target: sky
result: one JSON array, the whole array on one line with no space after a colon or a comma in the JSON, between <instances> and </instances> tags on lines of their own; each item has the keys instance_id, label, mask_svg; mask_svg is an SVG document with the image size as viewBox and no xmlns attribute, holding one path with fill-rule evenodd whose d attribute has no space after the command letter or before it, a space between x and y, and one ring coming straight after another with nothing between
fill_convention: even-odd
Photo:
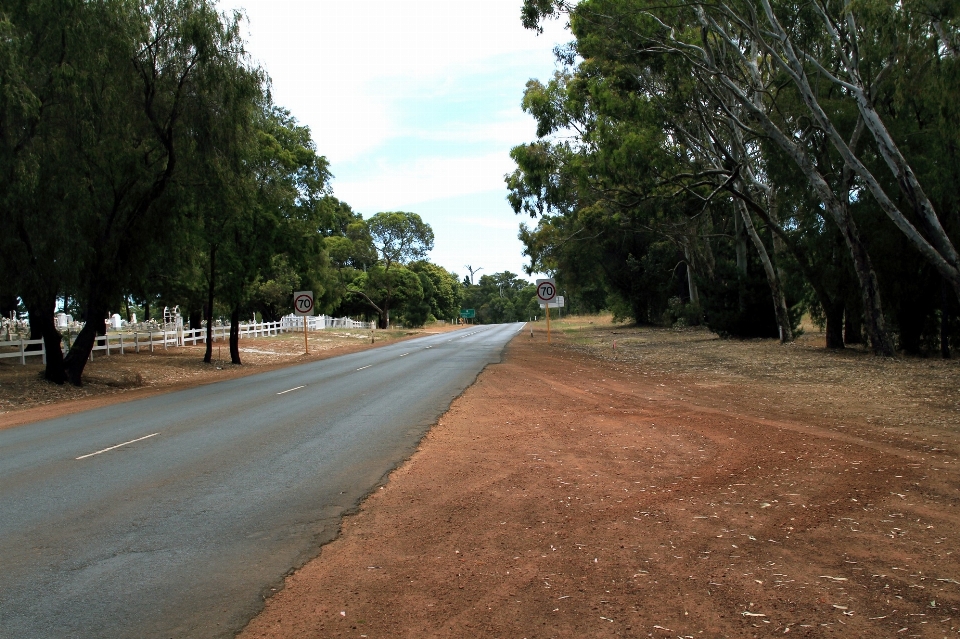
<instances>
[{"instance_id":1,"label":"sky","mask_svg":"<svg viewBox=\"0 0 960 639\"><path fill-rule=\"evenodd\" d=\"M333 194L366 218L380 211L407 211L419 214L434 229L435 247L428 259L463 278L469 264L482 275L508 271L526 277L522 270L529 262L517 237L520 223L530 218L515 215L507 202L503 176L516 168L509 156L510 147L535 140L535 120L519 108L525 85L531 77L547 81L556 69L553 48L571 39L562 21L550 21L541 35L521 28L519 0L220 0L220 10L243 9L248 18L243 31L252 59L271 76L273 102L288 109L299 122L310 127L318 152L330 161Z\"/></svg>"}]
</instances>

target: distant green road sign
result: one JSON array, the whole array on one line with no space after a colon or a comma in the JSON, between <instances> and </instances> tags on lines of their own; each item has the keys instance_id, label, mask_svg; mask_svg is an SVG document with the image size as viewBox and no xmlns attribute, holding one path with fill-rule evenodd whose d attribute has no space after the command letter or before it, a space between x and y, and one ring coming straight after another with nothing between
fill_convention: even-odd
<instances>
[{"instance_id":1,"label":"distant green road sign","mask_svg":"<svg viewBox=\"0 0 960 639\"><path fill-rule=\"evenodd\" d=\"M461 309L460 313L460 317L466 319L476 318L476 313L475 309Z\"/></svg>"}]
</instances>

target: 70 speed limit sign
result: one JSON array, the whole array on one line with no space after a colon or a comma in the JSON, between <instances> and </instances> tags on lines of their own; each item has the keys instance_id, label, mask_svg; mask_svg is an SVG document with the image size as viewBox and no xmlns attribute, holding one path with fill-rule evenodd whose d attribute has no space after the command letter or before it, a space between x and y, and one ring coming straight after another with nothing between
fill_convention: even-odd
<instances>
[{"instance_id":1,"label":"70 speed limit sign","mask_svg":"<svg viewBox=\"0 0 960 639\"><path fill-rule=\"evenodd\" d=\"M294 311L297 316L312 316L314 309L314 296L313 291L300 291L294 293Z\"/></svg>"},{"instance_id":2,"label":"70 speed limit sign","mask_svg":"<svg viewBox=\"0 0 960 639\"><path fill-rule=\"evenodd\" d=\"M538 299L543 302L550 302L555 298L557 293L555 280L551 278L549 279L540 279L536 280L537 294Z\"/></svg>"}]
</instances>

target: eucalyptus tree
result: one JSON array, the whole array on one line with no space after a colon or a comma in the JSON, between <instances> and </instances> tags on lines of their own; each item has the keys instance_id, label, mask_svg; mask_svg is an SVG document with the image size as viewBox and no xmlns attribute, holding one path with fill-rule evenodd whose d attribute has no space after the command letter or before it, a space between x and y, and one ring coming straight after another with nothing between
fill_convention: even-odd
<instances>
[{"instance_id":1,"label":"eucalyptus tree","mask_svg":"<svg viewBox=\"0 0 960 639\"><path fill-rule=\"evenodd\" d=\"M379 269L367 281L376 281L378 289L382 289L383 293L378 303L369 295L364 286L351 286L349 291L362 297L376 310L380 318L380 328L388 328L390 323L390 310L395 291L399 291L400 277L406 277L395 268L423 258L433 249L434 235L430 226L416 213L396 211L378 213L370 217L366 222L370 238L379 259Z\"/></svg>"},{"instance_id":2,"label":"eucalyptus tree","mask_svg":"<svg viewBox=\"0 0 960 639\"><path fill-rule=\"evenodd\" d=\"M747 2L713 3L652 3L639 0L590 0L571 9L563 2L528 0L523 8L525 25L536 28L540 19L569 9L574 33L581 29L604 41L612 56L634 59L667 55L689 66L689 76L721 104L739 129L771 140L799 168L844 237L858 276L871 340L876 352L892 354L892 345L887 334L876 275L844 195L834 189L818 165L808 142L820 135L827 139L846 167L855 176L861 193L869 192L886 215L956 289L956 256L951 241L911 166L897 145L872 101L885 76L903 54L888 46L897 38L886 38L887 49L875 45L882 21L894 24L893 33L924 20L911 2L881 10L868 3L855 10L851 3L816 2L799 5L761 0L759 7ZM937 44L951 39L957 30L952 15L937 15L936 29L915 29L918 38L905 37L900 51L929 60L954 57L950 46ZM900 210L865 161L874 151L883 157L923 233ZM858 111L857 125L845 128L835 115L844 109L828 112L823 103L823 85L839 87L832 95L839 95ZM798 97L804 112L783 118L777 98L786 86ZM857 153L856 145L865 130L875 142ZM856 11L872 25L867 30L859 26Z\"/></svg>"},{"instance_id":3,"label":"eucalyptus tree","mask_svg":"<svg viewBox=\"0 0 960 639\"><path fill-rule=\"evenodd\" d=\"M450 319L458 316L463 295L463 287L456 273L452 273L440 266L423 260L410 263L408 268L419 275L425 291L425 297L429 307L429 313L438 319Z\"/></svg>"},{"instance_id":4,"label":"eucalyptus tree","mask_svg":"<svg viewBox=\"0 0 960 639\"><path fill-rule=\"evenodd\" d=\"M690 191L664 187L664 177L686 164L662 127L659 114L644 99L617 86L620 79L606 75L594 59L581 64L575 73L559 73L547 84L529 81L524 97L523 107L537 119L539 141L516 147L510 152L519 169L506 177L510 203L516 212L540 218L536 231L522 225L521 234L533 269L558 273L576 291L592 287L598 278L633 308L630 314L639 322L658 321L673 293L678 275L685 281L692 299L696 300L695 271L709 271L712 258L703 254L704 245L696 238L705 231L702 208ZM683 276L673 272L677 263L686 263ZM643 259L658 252L657 264Z\"/></svg>"}]
</instances>

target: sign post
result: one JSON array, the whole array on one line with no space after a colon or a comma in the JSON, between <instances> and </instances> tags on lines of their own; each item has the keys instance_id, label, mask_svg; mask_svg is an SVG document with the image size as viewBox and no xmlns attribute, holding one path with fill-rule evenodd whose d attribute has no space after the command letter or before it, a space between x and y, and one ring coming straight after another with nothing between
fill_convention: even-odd
<instances>
[{"instance_id":1,"label":"sign post","mask_svg":"<svg viewBox=\"0 0 960 639\"><path fill-rule=\"evenodd\" d=\"M308 326L308 322L307 317L312 316L314 309L314 296L313 291L299 291L294 293L294 307L295 315L303 317L304 327L305 354L309 354L308 336L307 332Z\"/></svg>"},{"instance_id":2,"label":"sign post","mask_svg":"<svg viewBox=\"0 0 960 639\"><path fill-rule=\"evenodd\" d=\"M476 317L476 313L475 309L461 309L460 314L461 319L473 319Z\"/></svg>"},{"instance_id":3,"label":"sign post","mask_svg":"<svg viewBox=\"0 0 960 639\"><path fill-rule=\"evenodd\" d=\"M540 301L546 305L547 333L549 345L551 342L550 316L550 302L555 298L557 293L555 280L551 278L547 279L540 279L536 280L537 292L537 296Z\"/></svg>"}]
</instances>

